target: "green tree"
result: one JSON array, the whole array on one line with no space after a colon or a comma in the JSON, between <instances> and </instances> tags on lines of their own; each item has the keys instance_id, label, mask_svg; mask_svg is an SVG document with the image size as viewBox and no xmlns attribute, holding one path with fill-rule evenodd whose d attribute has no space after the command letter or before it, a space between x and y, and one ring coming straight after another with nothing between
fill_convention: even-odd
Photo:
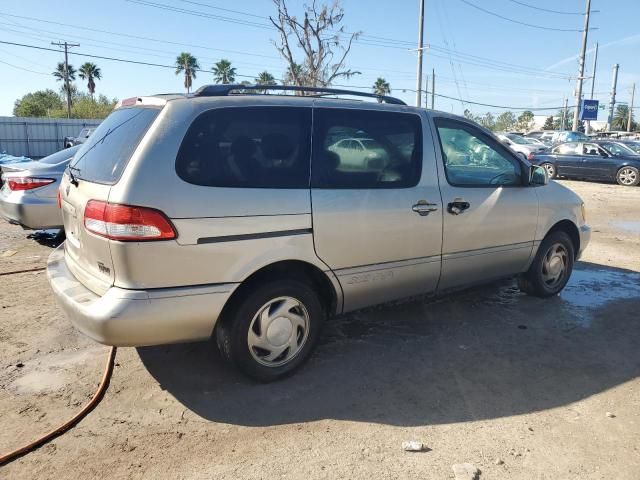
<instances>
[{"instance_id":1,"label":"green tree","mask_svg":"<svg viewBox=\"0 0 640 480\"><path fill-rule=\"evenodd\" d=\"M478 123L479 123L484 127L490 130L495 130L496 126L495 118L493 114L491 112L487 112L487 113L478 119Z\"/></svg>"},{"instance_id":2,"label":"green tree","mask_svg":"<svg viewBox=\"0 0 640 480\"><path fill-rule=\"evenodd\" d=\"M295 63L289 66L288 66L283 79L285 85L295 85L302 86L306 85L306 82L302 65Z\"/></svg>"},{"instance_id":3,"label":"green tree","mask_svg":"<svg viewBox=\"0 0 640 480\"><path fill-rule=\"evenodd\" d=\"M267 71L262 71L264 72L259 73L257 77L255 79L255 83L258 85L277 85L277 83L273 75ZM264 89L263 88L262 93L267 93L269 89Z\"/></svg>"},{"instance_id":4,"label":"green tree","mask_svg":"<svg viewBox=\"0 0 640 480\"><path fill-rule=\"evenodd\" d=\"M200 68L199 64L196 58L187 52L182 52L176 59L175 63L176 69L175 74L184 73L184 86L188 94L192 86L192 80L196 78L196 73Z\"/></svg>"},{"instance_id":5,"label":"green tree","mask_svg":"<svg viewBox=\"0 0 640 480\"><path fill-rule=\"evenodd\" d=\"M226 59L221 59L220 61L216 62L212 68L213 73L215 82L219 84L230 84L234 82L236 74L236 69L232 65L230 61Z\"/></svg>"},{"instance_id":6,"label":"green tree","mask_svg":"<svg viewBox=\"0 0 640 480\"><path fill-rule=\"evenodd\" d=\"M383 99L380 97L390 94L391 90L390 85L384 78L378 77L374 84L372 88L375 95L378 95L378 102L381 103Z\"/></svg>"},{"instance_id":7,"label":"green tree","mask_svg":"<svg viewBox=\"0 0 640 480\"><path fill-rule=\"evenodd\" d=\"M497 116L495 123L495 131L509 131L515 128L516 122L516 118L514 114L510 111L506 111Z\"/></svg>"},{"instance_id":8,"label":"green tree","mask_svg":"<svg viewBox=\"0 0 640 480\"><path fill-rule=\"evenodd\" d=\"M534 115L532 111L526 110L519 116L516 123L516 127L519 131L526 132L532 129L534 124Z\"/></svg>"},{"instance_id":9,"label":"green tree","mask_svg":"<svg viewBox=\"0 0 640 480\"><path fill-rule=\"evenodd\" d=\"M627 126L629 112L629 109L628 105L617 105L614 113L611 126L611 130L625 130L626 132ZM633 111L632 113L632 125L633 123Z\"/></svg>"},{"instance_id":10,"label":"green tree","mask_svg":"<svg viewBox=\"0 0 640 480\"><path fill-rule=\"evenodd\" d=\"M89 62L85 62L80 68L78 72L79 77L84 80L87 80L87 87L89 94L93 96L95 92L95 86L96 88L95 80L101 80L101 70L96 64Z\"/></svg>"},{"instance_id":11,"label":"green tree","mask_svg":"<svg viewBox=\"0 0 640 480\"><path fill-rule=\"evenodd\" d=\"M71 118L90 119L101 119L106 117L111 113L118 99L109 99L103 95L99 95L97 99L89 94L83 93L78 93L73 96L73 102L71 112ZM63 107L51 112L51 117L57 117L62 118L66 117L66 108Z\"/></svg>"},{"instance_id":12,"label":"green tree","mask_svg":"<svg viewBox=\"0 0 640 480\"><path fill-rule=\"evenodd\" d=\"M14 104L13 115L23 117L45 117L50 116L53 111L59 110L63 109L64 105L63 101L57 93L51 89L47 89L26 94L21 98L16 100Z\"/></svg>"},{"instance_id":13,"label":"green tree","mask_svg":"<svg viewBox=\"0 0 640 480\"><path fill-rule=\"evenodd\" d=\"M561 129L562 123L562 118L564 114L564 110L562 109L557 111L557 113L554 119L554 130L558 130ZM573 122L573 116L571 112L571 109L567 109L567 112L566 116L564 130L572 130Z\"/></svg>"},{"instance_id":14,"label":"green tree","mask_svg":"<svg viewBox=\"0 0 640 480\"><path fill-rule=\"evenodd\" d=\"M72 65L68 65L68 69L65 68L65 62L58 62L56 69L52 74L56 79L56 81L63 82L62 87L63 91L70 95L71 94L72 86L71 82L75 80L76 70ZM68 76L69 86L69 91L67 91L67 86L65 82L65 70Z\"/></svg>"},{"instance_id":15,"label":"green tree","mask_svg":"<svg viewBox=\"0 0 640 480\"><path fill-rule=\"evenodd\" d=\"M553 130L554 128L554 118L552 115L547 117L543 126L543 130Z\"/></svg>"}]
</instances>

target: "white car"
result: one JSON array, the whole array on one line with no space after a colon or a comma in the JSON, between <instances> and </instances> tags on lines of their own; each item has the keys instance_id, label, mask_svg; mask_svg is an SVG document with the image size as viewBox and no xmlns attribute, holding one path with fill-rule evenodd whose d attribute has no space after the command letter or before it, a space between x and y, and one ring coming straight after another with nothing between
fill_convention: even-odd
<instances>
[{"instance_id":1,"label":"white car","mask_svg":"<svg viewBox=\"0 0 640 480\"><path fill-rule=\"evenodd\" d=\"M528 159L531 154L540 153L548 148L543 144L538 145L531 142L531 139L516 134L506 133L498 133L497 136L501 142L508 146L519 156L523 159Z\"/></svg>"},{"instance_id":2,"label":"white car","mask_svg":"<svg viewBox=\"0 0 640 480\"><path fill-rule=\"evenodd\" d=\"M388 155L386 151L376 140L369 138L343 138L327 148L328 150L338 155L340 159L340 164L337 170L359 170L363 171L372 170L379 170L388 163Z\"/></svg>"}]
</instances>

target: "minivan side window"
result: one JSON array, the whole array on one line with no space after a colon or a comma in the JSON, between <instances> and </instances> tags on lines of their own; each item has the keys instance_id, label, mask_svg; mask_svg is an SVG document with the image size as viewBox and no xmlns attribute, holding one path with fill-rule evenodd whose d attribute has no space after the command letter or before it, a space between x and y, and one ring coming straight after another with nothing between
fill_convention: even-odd
<instances>
[{"instance_id":1,"label":"minivan side window","mask_svg":"<svg viewBox=\"0 0 640 480\"><path fill-rule=\"evenodd\" d=\"M522 185L522 172L520 162L501 145L479 129L465 123L437 117L435 121L439 137L446 176L449 184L456 186L468 186L472 187Z\"/></svg>"},{"instance_id":2,"label":"minivan side window","mask_svg":"<svg viewBox=\"0 0 640 480\"><path fill-rule=\"evenodd\" d=\"M392 188L405 188L417 185L419 181L422 167L422 129L420 117L414 114L335 108L316 108L314 112L314 148L312 162L312 188L365 189Z\"/></svg>"},{"instance_id":3,"label":"minivan side window","mask_svg":"<svg viewBox=\"0 0 640 480\"><path fill-rule=\"evenodd\" d=\"M186 182L198 185L218 187L271 188L309 188L311 125L311 109L304 107L268 107L257 107L218 108L203 113L194 120L187 132L179 149L176 161L176 172Z\"/></svg>"}]
</instances>

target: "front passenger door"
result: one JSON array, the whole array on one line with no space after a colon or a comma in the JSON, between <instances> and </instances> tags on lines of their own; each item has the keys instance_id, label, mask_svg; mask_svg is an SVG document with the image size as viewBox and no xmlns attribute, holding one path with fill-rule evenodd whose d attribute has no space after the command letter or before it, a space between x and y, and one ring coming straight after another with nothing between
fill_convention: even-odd
<instances>
[{"instance_id":1,"label":"front passenger door","mask_svg":"<svg viewBox=\"0 0 640 480\"><path fill-rule=\"evenodd\" d=\"M442 269L439 291L519 273L525 270L531 256L537 223L538 211L538 199L534 188L528 186L527 169L507 148L473 124L448 118L434 118L440 144L440 159L438 163L443 205L443 226Z\"/></svg>"}]
</instances>

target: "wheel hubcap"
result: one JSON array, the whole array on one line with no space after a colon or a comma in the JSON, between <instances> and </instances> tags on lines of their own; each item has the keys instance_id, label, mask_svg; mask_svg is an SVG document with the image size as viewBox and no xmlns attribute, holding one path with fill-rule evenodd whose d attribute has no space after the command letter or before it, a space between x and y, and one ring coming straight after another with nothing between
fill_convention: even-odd
<instances>
[{"instance_id":1,"label":"wheel hubcap","mask_svg":"<svg viewBox=\"0 0 640 480\"><path fill-rule=\"evenodd\" d=\"M545 164L544 167L550 179L551 178L554 176L555 170L552 164Z\"/></svg>"},{"instance_id":2,"label":"wheel hubcap","mask_svg":"<svg viewBox=\"0 0 640 480\"><path fill-rule=\"evenodd\" d=\"M552 289L562 282L566 273L568 265L568 252L564 245L557 243L552 246L548 251L545 256L542 267L542 275L544 283Z\"/></svg>"},{"instance_id":3,"label":"wheel hubcap","mask_svg":"<svg viewBox=\"0 0 640 480\"><path fill-rule=\"evenodd\" d=\"M624 169L620 171L619 176L620 181L625 185L629 185L634 184L637 178L637 175L635 171L631 169Z\"/></svg>"},{"instance_id":4,"label":"wheel hubcap","mask_svg":"<svg viewBox=\"0 0 640 480\"><path fill-rule=\"evenodd\" d=\"M303 304L295 298L285 296L276 298L268 302L260 308L250 324L247 339L249 350L253 358L262 365L273 367L281 366L289 362L300 352L307 340L309 327L309 314Z\"/></svg>"}]
</instances>

